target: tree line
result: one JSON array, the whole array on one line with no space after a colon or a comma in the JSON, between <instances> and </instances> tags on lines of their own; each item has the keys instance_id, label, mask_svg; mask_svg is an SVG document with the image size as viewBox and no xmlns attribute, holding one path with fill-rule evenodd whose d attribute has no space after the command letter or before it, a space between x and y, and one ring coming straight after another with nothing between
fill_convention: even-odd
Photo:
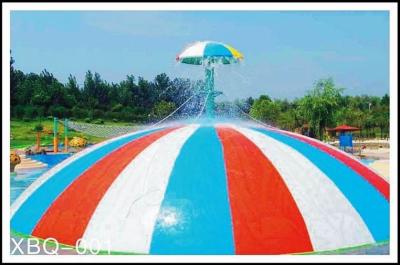
<instances>
[{"instance_id":1,"label":"tree line","mask_svg":"<svg viewBox=\"0 0 400 265\"><path fill-rule=\"evenodd\" d=\"M197 113L201 110L204 99L200 92L204 87L204 82L178 78L171 79L164 73L157 75L152 82L129 74L124 81L117 83L110 83L101 78L100 74L87 71L83 86L78 84L76 78L70 74L68 81L64 84L59 81L47 70L43 70L40 74L32 73L27 74L14 68L14 61L11 57L10 68L11 80L11 118L28 120L40 117L53 117L77 119L93 122L108 120L140 123L160 120L176 109L192 97L186 107L177 112L177 116L184 115L188 116ZM371 137L375 136L377 129L381 137L389 135L389 98L387 94L382 97L364 95L358 96L343 95L344 89L337 87L332 78L318 80L305 96L290 101L286 99L272 99L267 95L262 95L255 99L251 97L233 102L217 102L216 106L218 115L237 116L243 112L256 119L284 129L304 133L322 139L326 133L326 129L342 124L360 127L362 136Z\"/></svg>"},{"instance_id":2,"label":"tree line","mask_svg":"<svg viewBox=\"0 0 400 265\"><path fill-rule=\"evenodd\" d=\"M117 83L110 83L100 77L99 73L86 72L83 86L79 85L75 77L70 75L66 84L62 83L45 69L40 74L32 73L26 74L13 67L14 61L11 57L10 69L11 81L10 93L11 109L11 118L15 118L28 120L37 118L50 116L64 118L84 119L90 122L99 119L132 122L146 122L159 119L173 111L196 92L202 84L201 81L193 82L188 79L176 78L171 80L165 73L157 75L154 80L150 81L129 74L124 81ZM195 96L194 101L202 100Z\"/></svg>"},{"instance_id":3,"label":"tree line","mask_svg":"<svg viewBox=\"0 0 400 265\"><path fill-rule=\"evenodd\" d=\"M262 95L258 98L254 100L251 98L241 102L242 106L252 106L247 110L251 116L262 121L281 128L293 131L297 129L301 132L317 138L322 139L326 136L327 129L331 128L344 124L360 128L359 135L363 137L376 137L378 131L381 137L389 137L389 121L390 99L388 93L382 97L365 95L357 96L343 95L344 88L340 88L336 86L332 78L318 80L315 84L313 88L308 91L304 97L298 98L291 101L278 99L273 100L268 95Z\"/></svg>"}]
</instances>

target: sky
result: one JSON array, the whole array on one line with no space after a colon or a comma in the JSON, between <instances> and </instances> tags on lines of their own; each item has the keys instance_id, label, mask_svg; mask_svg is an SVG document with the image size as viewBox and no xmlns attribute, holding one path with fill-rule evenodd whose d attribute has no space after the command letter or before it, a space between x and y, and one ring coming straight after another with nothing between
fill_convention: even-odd
<instances>
[{"instance_id":1,"label":"sky","mask_svg":"<svg viewBox=\"0 0 400 265\"><path fill-rule=\"evenodd\" d=\"M223 99L233 99L266 94L273 98L290 99L303 96L318 79L332 77L338 86L345 88L345 94L352 95L364 94L381 96L389 92L389 12L385 11L192 11L11 11L11 48L16 68L25 72L39 73L45 68L64 84L71 73L82 85L86 71L98 72L107 82L120 82L128 75L140 76L152 81L157 74L165 73L172 78L177 77L200 79L205 75L200 66L178 64L175 60L176 56L187 44L201 40L212 40L227 43L244 54L244 60L241 64L219 66L216 71L216 88L224 93Z\"/></svg>"}]
</instances>

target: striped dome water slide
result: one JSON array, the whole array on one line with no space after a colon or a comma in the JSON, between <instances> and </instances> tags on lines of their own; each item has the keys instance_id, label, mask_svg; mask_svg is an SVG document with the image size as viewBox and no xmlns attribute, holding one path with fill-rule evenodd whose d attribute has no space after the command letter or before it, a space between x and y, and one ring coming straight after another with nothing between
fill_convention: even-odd
<instances>
[{"instance_id":1,"label":"striped dome water slide","mask_svg":"<svg viewBox=\"0 0 400 265\"><path fill-rule=\"evenodd\" d=\"M142 254L269 254L310 253L389 241L389 183L378 174L347 154L320 141L274 128L248 124L221 123L210 126L195 124L185 124L156 128L133 133L111 139L86 149L67 159L44 174L16 200L11 209L11 229L18 233L44 239L51 237L64 244L85 247L95 241L99 249Z\"/></svg>"}]
</instances>

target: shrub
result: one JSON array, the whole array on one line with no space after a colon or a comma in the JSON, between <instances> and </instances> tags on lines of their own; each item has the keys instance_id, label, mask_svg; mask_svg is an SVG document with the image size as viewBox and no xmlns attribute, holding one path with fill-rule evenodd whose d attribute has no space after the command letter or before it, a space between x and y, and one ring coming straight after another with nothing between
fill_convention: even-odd
<instances>
[{"instance_id":1,"label":"shrub","mask_svg":"<svg viewBox=\"0 0 400 265\"><path fill-rule=\"evenodd\" d=\"M127 121L132 121L134 116L135 116L135 114L126 110L124 110L124 111L120 113L120 116L122 120Z\"/></svg>"},{"instance_id":2,"label":"shrub","mask_svg":"<svg viewBox=\"0 0 400 265\"><path fill-rule=\"evenodd\" d=\"M166 116L176 109L175 104L172 102L161 101L158 103L154 105L153 111L156 117L158 118L162 118Z\"/></svg>"},{"instance_id":3,"label":"shrub","mask_svg":"<svg viewBox=\"0 0 400 265\"><path fill-rule=\"evenodd\" d=\"M89 117L88 117L84 119L84 122L89 123L93 122L91 121L93 120Z\"/></svg>"},{"instance_id":4,"label":"shrub","mask_svg":"<svg viewBox=\"0 0 400 265\"><path fill-rule=\"evenodd\" d=\"M117 121L121 119L121 113L119 112L114 112L108 111L110 112L106 112L104 116L105 119L112 120L117 120Z\"/></svg>"},{"instance_id":5,"label":"shrub","mask_svg":"<svg viewBox=\"0 0 400 265\"><path fill-rule=\"evenodd\" d=\"M39 123L40 124L36 124L33 129L33 131L38 132L42 132L43 130L43 125Z\"/></svg>"},{"instance_id":6,"label":"shrub","mask_svg":"<svg viewBox=\"0 0 400 265\"><path fill-rule=\"evenodd\" d=\"M113 112L119 112L123 109L123 105L121 104L117 104L113 106L111 110Z\"/></svg>"},{"instance_id":7,"label":"shrub","mask_svg":"<svg viewBox=\"0 0 400 265\"><path fill-rule=\"evenodd\" d=\"M149 117L150 119L152 115L147 113L142 113L144 114L137 114L129 121L137 122L142 123L140 122L145 122L149 120Z\"/></svg>"},{"instance_id":8,"label":"shrub","mask_svg":"<svg viewBox=\"0 0 400 265\"><path fill-rule=\"evenodd\" d=\"M23 118L24 114L24 106L22 105L16 105L15 107L11 107L11 113L13 117L19 118Z\"/></svg>"},{"instance_id":9,"label":"shrub","mask_svg":"<svg viewBox=\"0 0 400 265\"><path fill-rule=\"evenodd\" d=\"M98 119L93 122L96 124L104 124L104 121L102 119Z\"/></svg>"},{"instance_id":10,"label":"shrub","mask_svg":"<svg viewBox=\"0 0 400 265\"><path fill-rule=\"evenodd\" d=\"M24 109L24 117L29 118L27 119L32 119L36 117L38 115L37 110L37 108L31 105L26 105Z\"/></svg>"},{"instance_id":11,"label":"shrub","mask_svg":"<svg viewBox=\"0 0 400 265\"><path fill-rule=\"evenodd\" d=\"M48 111L51 115L57 117L62 118L70 116L68 115L68 111L65 107L61 106L50 106L49 110Z\"/></svg>"},{"instance_id":12,"label":"shrub","mask_svg":"<svg viewBox=\"0 0 400 265\"><path fill-rule=\"evenodd\" d=\"M89 112L88 110L78 106L74 106L72 109L72 116L78 119L81 119L89 116Z\"/></svg>"},{"instance_id":13,"label":"shrub","mask_svg":"<svg viewBox=\"0 0 400 265\"><path fill-rule=\"evenodd\" d=\"M101 110L96 109L96 110L93 111L93 117L96 118L103 118L104 116L104 112Z\"/></svg>"},{"instance_id":14,"label":"shrub","mask_svg":"<svg viewBox=\"0 0 400 265\"><path fill-rule=\"evenodd\" d=\"M36 115L40 116L38 117L43 117L45 113L45 108L42 106L37 106L35 107L36 111Z\"/></svg>"}]
</instances>

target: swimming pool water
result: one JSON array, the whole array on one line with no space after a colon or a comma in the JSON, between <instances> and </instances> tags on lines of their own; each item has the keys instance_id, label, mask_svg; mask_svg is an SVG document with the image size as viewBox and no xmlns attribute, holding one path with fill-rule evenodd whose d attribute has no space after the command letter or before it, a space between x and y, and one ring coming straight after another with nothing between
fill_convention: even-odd
<instances>
[{"instance_id":1,"label":"swimming pool water","mask_svg":"<svg viewBox=\"0 0 400 265\"><path fill-rule=\"evenodd\" d=\"M30 185L41 175L49 169L47 168L43 169L39 169L30 171L20 172L16 174L11 175L10 190L10 203L12 204L21 193Z\"/></svg>"},{"instance_id":2,"label":"swimming pool water","mask_svg":"<svg viewBox=\"0 0 400 265\"><path fill-rule=\"evenodd\" d=\"M49 155L36 155L26 156L33 159L47 164L48 166L44 168L39 169L29 170L18 172L11 175L10 184L10 203L12 204L21 193L39 177L44 173L57 164L68 158L72 154L53 154Z\"/></svg>"},{"instance_id":3,"label":"swimming pool water","mask_svg":"<svg viewBox=\"0 0 400 265\"><path fill-rule=\"evenodd\" d=\"M366 158L363 158L359 159L359 161L366 165L369 165L375 161L375 159Z\"/></svg>"},{"instance_id":4,"label":"swimming pool water","mask_svg":"<svg viewBox=\"0 0 400 265\"><path fill-rule=\"evenodd\" d=\"M40 161L47 164L48 166L48 168L50 168L57 164L61 162L70 156L72 155L70 154L66 153L68 154L55 154L45 155L41 154L26 156L28 157L35 160Z\"/></svg>"}]
</instances>

